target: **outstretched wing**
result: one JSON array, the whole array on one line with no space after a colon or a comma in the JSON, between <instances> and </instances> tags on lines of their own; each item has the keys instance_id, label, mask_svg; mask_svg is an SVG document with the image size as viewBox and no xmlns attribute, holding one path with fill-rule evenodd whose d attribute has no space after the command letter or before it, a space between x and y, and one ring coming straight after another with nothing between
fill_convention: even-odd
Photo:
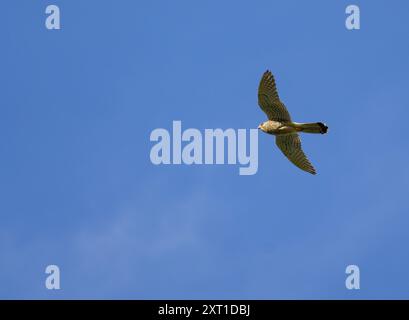
<instances>
[{"instance_id":1,"label":"outstretched wing","mask_svg":"<svg viewBox=\"0 0 409 320\"><path fill-rule=\"evenodd\" d=\"M293 134L280 135L276 136L276 144L287 158L295 165L301 169L308 172L312 174L317 174L314 168L304 153L301 146L301 142L298 133L291 133Z\"/></svg>"},{"instance_id":2,"label":"outstretched wing","mask_svg":"<svg viewBox=\"0 0 409 320\"><path fill-rule=\"evenodd\" d=\"M262 110L266 113L269 120L284 122L292 121L288 111L283 103L280 101L276 87L274 77L268 69L263 75L259 85L258 94L258 103Z\"/></svg>"}]
</instances>

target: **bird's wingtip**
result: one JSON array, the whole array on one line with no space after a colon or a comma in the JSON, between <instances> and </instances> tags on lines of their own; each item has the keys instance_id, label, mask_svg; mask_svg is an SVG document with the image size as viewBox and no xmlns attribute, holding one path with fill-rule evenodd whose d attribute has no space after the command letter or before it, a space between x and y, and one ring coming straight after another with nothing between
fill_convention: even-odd
<instances>
[{"instance_id":1,"label":"bird's wingtip","mask_svg":"<svg viewBox=\"0 0 409 320\"><path fill-rule=\"evenodd\" d=\"M308 168L307 172L313 175L316 175L317 173L314 167L310 167L312 168Z\"/></svg>"}]
</instances>

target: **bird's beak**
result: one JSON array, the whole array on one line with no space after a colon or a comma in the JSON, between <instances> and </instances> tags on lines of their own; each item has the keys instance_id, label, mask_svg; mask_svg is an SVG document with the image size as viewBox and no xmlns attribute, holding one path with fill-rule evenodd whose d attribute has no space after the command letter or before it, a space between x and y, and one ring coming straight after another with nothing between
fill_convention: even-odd
<instances>
[{"instance_id":1,"label":"bird's beak","mask_svg":"<svg viewBox=\"0 0 409 320\"><path fill-rule=\"evenodd\" d=\"M261 125L260 124L257 128L257 129L261 129Z\"/></svg>"}]
</instances>

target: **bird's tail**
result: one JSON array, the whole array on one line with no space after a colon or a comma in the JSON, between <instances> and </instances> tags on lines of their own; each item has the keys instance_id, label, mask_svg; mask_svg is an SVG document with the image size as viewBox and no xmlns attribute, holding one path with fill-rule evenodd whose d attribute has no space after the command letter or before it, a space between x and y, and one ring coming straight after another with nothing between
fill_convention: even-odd
<instances>
[{"instance_id":1,"label":"bird's tail","mask_svg":"<svg viewBox=\"0 0 409 320\"><path fill-rule=\"evenodd\" d=\"M328 128L324 123L320 122L315 122L317 123L296 123L295 126L297 130L303 132L308 133L312 133L319 134L317 133L323 134L327 133L328 129Z\"/></svg>"}]
</instances>

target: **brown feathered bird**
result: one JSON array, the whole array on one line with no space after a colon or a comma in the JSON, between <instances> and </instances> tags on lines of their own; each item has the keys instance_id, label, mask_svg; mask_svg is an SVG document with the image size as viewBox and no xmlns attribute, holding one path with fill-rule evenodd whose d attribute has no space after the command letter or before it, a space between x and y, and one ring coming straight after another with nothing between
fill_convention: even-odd
<instances>
[{"instance_id":1,"label":"brown feathered bird","mask_svg":"<svg viewBox=\"0 0 409 320\"><path fill-rule=\"evenodd\" d=\"M292 121L289 113L285 105L280 101L276 87L274 77L268 69L261 79L258 91L258 103L262 110L266 113L268 120L260 124L258 128L264 132L276 136L276 144L287 158L295 165L301 169L312 174L316 174L316 171L304 153L301 146L301 141L297 132L323 134L327 133L328 128L323 122L307 123L297 123Z\"/></svg>"}]
</instances>

